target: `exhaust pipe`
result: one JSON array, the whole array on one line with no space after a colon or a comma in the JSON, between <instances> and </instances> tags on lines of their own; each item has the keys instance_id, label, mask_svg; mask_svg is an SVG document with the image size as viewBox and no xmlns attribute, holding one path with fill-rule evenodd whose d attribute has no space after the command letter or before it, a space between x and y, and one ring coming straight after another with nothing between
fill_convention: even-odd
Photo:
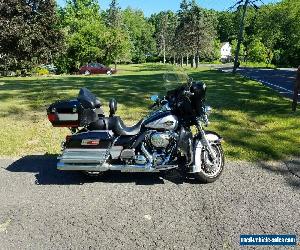
<instances>
[{"instance_id":1,"label":"exhaust pipe","mask_svg":"<svg viewBox=\"0 0 300 250\"><path fill-rule=\"evenodd\" d=\"M106 149L65 149L61 157L58 157L57 169L65 171L78 171L99 172L103 172L113 170L124 172L157 172L177 167L178 166L168 165L158 166L154 169L152 163L153 159L149 152L145 148L142 144L142 150L146 157L148 161L148 163L144 165L112 165L107 163L106 161L109 157L109 151Z\"/></svg>"}]
</instances>

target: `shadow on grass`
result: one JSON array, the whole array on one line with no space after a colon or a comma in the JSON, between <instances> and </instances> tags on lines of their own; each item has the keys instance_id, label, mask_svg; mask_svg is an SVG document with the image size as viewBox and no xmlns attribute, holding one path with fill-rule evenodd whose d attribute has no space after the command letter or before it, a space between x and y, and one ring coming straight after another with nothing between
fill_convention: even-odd
<instances>
[{"instance_id":1,"label":"shadow on grass","mask_svg":"<svg viewBox=\"0 0 300 250\"><path fill-rule=\"evenodd\" d=\"M59 100L76 98L80 88L85 87L89 88L94 93L103 101L107 101L112 97L116 98L119 103L129 107L142 107L147 105L148 96L154 93L160 92L163 93L164 89L161 83L162 82L163 74L144 75L132 75L98 76L82 77L84 76L73 76L61 78L42 78L29 80L27 79L3 79L4 84L0 85L0 101L4 101L8 99L19 99L33 110L44 110L45 107L55 101Z\"/></svg>"},{"instance_id":2,"label":"shadow on grass","mask_svg":"<svg viewBox=\"0 0 300 250\"><path fill-rule=\"evenodd\" d=\"M268 88L235 75L206 70L197 72L193 71L190 75L196 80L203 80L208 86L207 102L215 111L211 118L213 129L222 135L229 146L225 145L226 153L230 158L251 160L264 159L281 159L288 155L297 155L299 151L299 124L295 124L296 119L300 120L300 113L290 114L291 103ZM135 113L143 115L147 108L150 95L159 93L163 95L166 91L163 85L163 75L166 69L163 65L134 65L126 70L128 74L122 74L110 76L77 76L31 79L22 78L18 79L2 78L0 86L0 101L16 100L23 104L31 111L45 111L46 106L57 100L76 98L78 92L81 87L86 87L99 96L105 107L108 100L113 97L128 110L129 115L131 109L136 109ZM23 110L17 108L14 102L1 117L10 116L22 115Z\"/></svg>"},{"instance_id":3,"label":"shadow on grass","mask_svg":"<svg viewBox=\"0 0 300 250\"><path fill-rule=\"evenodd\" d=\"M24 100L33 110L40 109L56 100L76 98L80 88L87 87L99 97L106 101L113 97L119 102L126 106L133 107L146 107L147 101L146 97L154 93L159 93L164 94L165 90L163 86L163 72L159 73L140 75L115 75L111 77L107 76L92 76L88 77L80 76L61 77L57 78L22 79L13 79L5 78L0 86L0 101L16 98L20 100ZM191 76L196 80L200 79L207 83L208 87L208 100L216 109L225 110L241 110L253 115L258 115L265 111L270 114L280 115L286 113L290 103L282 102L278 102L278 95L259 85L252 85L246 84L247 80L228 74L221 73L214 71L202 71L198 73L192 73ZM147 65L145 66L137 66L141 71L150 70L159 70L163 67L159 65Z\"/></svg>"},{"instance_id":4,"label":"shadow on grass","mask_svg":"<svg viewBox=\"0 0 300 250\"><path fill-rule=\"evenodd\" d=\"M57 158L56 160L57 155L30 155L22 158L16 161L6 168L7 171L14 172L34 173L36 178L36 185L82 185L86 183L100 182L103 183L134 183L137 185L151 185L164 184L164 180L170 181L176 184L190 183L197 184L195 180L185 178L173 171L166 174L156 173L123 173L115 171L107 172L102 176L98 177L94 177L86 176L84 173L76 171L60 171L56 169Z\"/></svg>"},{"instance_id":5,"label":"shadow on grass","mask_svg":"<svg viewBox=\"0 0 300 250\"><path fill-rule=\"evenodd\" d=\"M192 73L191 76L195 79L203 80L208 86L208 94L207 99L213 104L216 109L225 110L236 110L245 112L248 114L255 116L263 114L272 114L276 115L285 114L290 110L290 103L288 103L281 98L279 94L258 83L256 84L249 84L249 80L243 78L229 73L223 73L215 71L202 71L198 73Z\"/></svg>"},{"instance_id":6,"label":"shadow on grass","mask_svg":"<svg viewBox=\"0 0 300 250\"><path fill-rule=\"evenodd\" d=\"M250 152L254 155L249 157L254 159L275 160L282 159L289 155L299 155L300 141L299 143L300 133L300 124L296 122L300 119L300 113L291 114L291 104L290 100L284 99L276 92L260 84L229 73L223 73L212 71L204 71L191 74L193 78L202 80L208 85L208 93L207 98L208 102L216 111L213 115L214 126L230 145L236 147L243 148ZM243 156L233 150L228 152L228 155L236 159Z\"/></svg>"}]
</instances>

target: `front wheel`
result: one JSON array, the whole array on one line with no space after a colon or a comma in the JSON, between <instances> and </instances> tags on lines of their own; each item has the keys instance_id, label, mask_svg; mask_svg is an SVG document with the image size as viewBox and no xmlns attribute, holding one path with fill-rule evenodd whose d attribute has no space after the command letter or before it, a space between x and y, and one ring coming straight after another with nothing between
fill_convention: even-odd
<instances>
[{"instance_id":1,"label":"front wheel","mask_svg":"<svg viewBox=\"0 0 300 250\"><path fill-rule=\"evenodd\" d=\"M224 153L221 144L211 144L211 146L215 153L216 157L216 161L214 162L213 162L207 150L205 149L204 148L201 154L201 163L202 161L201 168L201 172L198 173L194 173L195 177L196 178L200 181L206 183L211 183L217 180L221 175L224 168L224 164L225 162L224 157Z\"/></svg>"}]
</instances>

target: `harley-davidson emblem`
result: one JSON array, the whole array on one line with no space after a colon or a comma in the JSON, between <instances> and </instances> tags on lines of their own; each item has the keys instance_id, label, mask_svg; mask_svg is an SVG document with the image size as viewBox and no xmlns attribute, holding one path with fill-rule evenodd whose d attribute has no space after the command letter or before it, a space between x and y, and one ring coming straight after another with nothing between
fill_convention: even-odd
<instances>
[{"instance_id":1,"label":"harley-davidson emblem","mask_svg":"<svg viewBox=\"0 0 300 250\"><path fill-rule=\"evenodd\" d=\"M81 143L81 145L86 146L88 146L99 145L100 141L99 139L83 139Z\"/></svg>"},{"instance_id":2,"label":"harley-davidson emblem","mask_svg":"<svg viewBox=\"0 0 300 250\"><path fill-rule=\"evenodd\" d=\"M165 124L163 125L167 125L165 126L169 127L174 125L174 122L172 121L167 121L163 123Z\"/></svg>"}]
</instances>

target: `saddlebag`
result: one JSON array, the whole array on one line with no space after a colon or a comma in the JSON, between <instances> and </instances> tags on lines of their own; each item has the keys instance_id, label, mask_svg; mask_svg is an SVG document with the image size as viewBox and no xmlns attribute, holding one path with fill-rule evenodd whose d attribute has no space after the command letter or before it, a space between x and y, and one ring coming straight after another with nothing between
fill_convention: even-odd
<instances>
[{"instance_id":1,"label":"saddlebag","mask_svg":"<svg viewBox=\"0 0 300 250\"><path fill-rule=\"evenodd\" d=\"M62 154L58 159L57 168L60 170L76 170L95 171L99 169L105 162L108 158L110 154L110 149L114 138L112 131L93 131L89 132L85 132L66 137L65 148Z\"/></svg>"},{"instance_id":2,"label":"saddlebag","mask_svg":"<svg viewBox=\"0 0 300 250\"><path fill-rule=\"evenodd\" d=\"M110 131L88 131L90 132L85 132L73 135L68 137L66 141L65 147L69 149L70 148L75 148L79 149L80 148L84 149L89 148L87 149L96 148L101 148L108 149L111 147L113 140L113 133Z\"/></svg>"}]
</instances>

